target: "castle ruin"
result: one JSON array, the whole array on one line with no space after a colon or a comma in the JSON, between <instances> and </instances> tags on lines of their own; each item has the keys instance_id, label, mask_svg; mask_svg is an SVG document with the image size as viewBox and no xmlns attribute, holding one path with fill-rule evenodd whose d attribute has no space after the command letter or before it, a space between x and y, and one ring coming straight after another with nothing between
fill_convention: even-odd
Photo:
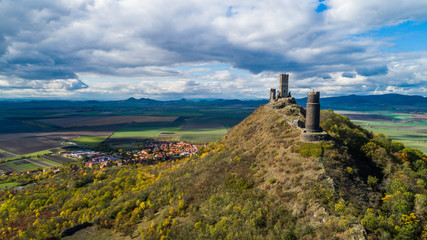
<instances>
[{"instance_id":1,"label":"castle ruin","mask_svg":"<svg viewBox=\"0 0 427 240\"><path fill-rule=\"evenodd\" d=\"M306 115L305 130L302 131L301 136L302 141L313 141L328 140L329 136L320 126L320 92L314 91L307 93Z\"/></svg>"},{"instance_id":2,"label":"castle ruin","mask_svg":"<svg viewBox=\"0 0 427 240\"><path fill-rule=\"evenodd\" d=\"M318 141L325 140L329 139L329 135L320 127L320 92L314 90L307 93L307 102L305 114L305 124L303 119L293 119L292 125L297 128L301 131L301 141ZM289 74L280 74L279 82L280 86L279 90L272 88L270 90L270 102L269 107L273 109L281 109L293 104L296 104L295 99L291 97L291 93L288 91L289 81ZM291 108L287 110L292 112Z\"/></svg>"},{"instance_id":3,"label":"castle ruin","mask_svg":"<svg viewBox=\"0 0 427 240\"><path fill-rule=\"evenodd\" d=\"M319 92L311 91L313 92L308 92L307 98L306 111L306 130L312 132L320 132L322 131L320 127L320 102L319 104L320 96L320 92Z\"/></svg>"},{"instance_id":4,"label":"castle ruin","mask_svg":"<svg viewBox=\"0 0 427 240\"><path fill-rule=\"evenodd\" d=\"M274 88L270 89L270 101L277 99L276 98L276 89L272 89Z\"/></svg>"},{"instance_id":5,"label":"castle ruin","mask_svg":"<svg viewBox=\"0 0 427 240\"><path fill-rule=\"evenodd\" d=\"M286 98L291 97L291 93L288 90L289 78L289 74L280 74L280 78L279 82L280 84L279 89L276 96L276 89L270 89L270 101L273 101L278 99L279 98Z\"/></svg>"}]
</instances>

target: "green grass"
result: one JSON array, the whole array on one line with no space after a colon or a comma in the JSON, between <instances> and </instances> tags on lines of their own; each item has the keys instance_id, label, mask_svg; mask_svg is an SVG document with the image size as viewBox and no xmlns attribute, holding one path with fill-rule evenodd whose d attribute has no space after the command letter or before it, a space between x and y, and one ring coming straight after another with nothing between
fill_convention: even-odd
<instances>
[{"instance_id":1,"label":"green grass","mask_svg":"<svg viewBox=\"0 0 427 240\"><path fill-rule=\"evenodd\" d=\"M34 164L35 163L31 163L20 165L16 165L12 162L7 162L9 163L5 163L5 165L13 169L18 172L25 172L30 170L34 170L38 168L43 168L42 166Z\"/></svg>"},{"instance_id":2,"label":"green grass","mask_svg":"<svg viewBox=\"0 0 427 240\"><path fill-rule=\"evenodd\" d=\"M184 129L178 132L176 137L173 139L180 140L190 142L198 142L196 143L205 142L213 142L218 140L226 134L227 134L227 130L224 128L208 128L198 129L194 128L196 129Z\"/></svg>"},{"instance_id":3,"label":"green grass","mask_svg":"<svg viewBox=\"0 0 427 240\"><path fill-rule=\"evenodd\" d=\"M183 126L169 127L149 127L131 126L127 126L121 128L112 135L111 138L135 138L142 137L146 138L151 137L156 137L161 133L175 133L179 131L182 127Z\"/></svg>"},{"instance_id":4,"label":"green grass","mask_svg":"<svg viewBox=\"0 0 427 240\"><path fill-rule=\"evenodd\" d=\"M9 187L11 187L19 185L19 183L17 182L10 182L6 183L0 183L0 188Z\"/></svg>"},{"instance_id":5,"label":"green grass","mask_svg":"<svg viewBox=\"0 0 427 240\"><path fill-rule=\"evenodd\" d=\"M46 163L46 165L50 165L50 167L60 166L61 164L58 163L44 158L40 157L36 158L31 158L37 160L38 160L42 162ZM41 166L44 168L47 168L43 166ZM37 164L36 162L35 164Z\"/></svg>"},{"instance_id":6,"label":"green grass","mask_svg":"<svg viewBox=\"0 0 427 240\"><path fill-rule=\"evenodd\" d=\"M56 166L61 166L61 164L51 160L44 158L38 157L40 158L36 158L34 159L40 160L49 164Z\"/></svg>"},{"instance_id":7,"label":"green grass","mask_svg":"<svg viewBox=\"0 0 427 240\"><path fill-rule=\"evenodd\" d=\"M391 118L396 121L403 121L412 120L412 114L400 113L394 113L386 112L381 115L383 115Z\"/></svg>"},{"instance_id":8,"label":"green grass","mask_svg":"<svg viewBox=\"0 0 427 240\"><path fill-rule=\"evenodd\" d=\"M416 148L427 154L427 134L414 132L413 131L427 128L427 125L425 121L415 122L399 122L391 123L393 122L371 121L367 121L355 120L351 121L377 134L382 133L386 135L392 139L392 140L401 142L410 147ZM412 127L410 128L404 128L406 127Z\"/></svg>"},{"instance_id":9,"label":"green grass","mask_svg":"<svg viewBox=\"0 0 427 240\"><path fill-rule=\"evenodd\" d=\"M31 160L23 159L19 158L21 159L11 160L10 161L0 164L6 166L17 172L25 172L30 170L34 170L40 168L44 169L47 168L51 168L49 167L40 165L36 163L31 162ZM51 167L59 166L62 164L40 157L31 157L34 159L45 162L48 164L46 165L51 165ZM23 160L30 162L27 164L19 165L15 165L15 162L20 161L22 161Z\"/></svg>"},{"instance_id":10,"label":"green grass","mask_svg":"<svg viewBox=\"0 0 427 240\"><path fill-rule=\"evenodd\" d=\"M19 156L17 154L6 151L7 150L0 149L0 153L5 153L15 156Z\"/></svg>"},{"instance_id":11,"label":"green grass","mask_svg":"<svg viewBox=\"0 0 427 240\"><path fill-rule=\"evenodd\" d=\"M78 144L82 144L90 146L94 146L104 141L107 137L108 136L82 136L72 140L71 141L76 143Z\"/></svg>"},{"instance_id":12,"label":"green grass","mask_svg":"<svg viewBox=\"0 0 427 240\"><path fill-rule=\"evenodd\" d=\"M42 150L44 151L40 151L27 154L23 155L18 155L14 154L15 156L10 158L2 159L1 158L0 163L5 162L10 162L14 160L16 160L26 158L38 157L44 155L53 153L49 150Z\"/></svg>"},{"instance_id":13,"label":"green grass","mask_svg":"<svg viewBox=\"0 0 427 240\"><path fill-rule=\"evenodd\" d=\"M389 117L394 121L381 121L359 120L353 120L351 121L377 134L382 133L386 135L392 139L392 140L401 142L410 147L416 148L422 151L427 154L427 133L414 132L418 130L423 130L427 129L427 121L415 120L412 116L412 114L402 113L397 113L389 112L383 111L385 112L363 112L361 113L380 114ZM346 111L346 113L358 113L356 112L352 112Z\"/></svg>"},{"instance_id":14,"label":"green grass","mask_svg":"<svg viewBox=\"0 0 427 240\"><path fill-rule=\"evenodd\" d=\"M43 155L49 154L53 153L49 150L42 150L44 151L40 151L24 155L22 156L29 157L35 157Z\"/></svg>"},{"instance_id":15,"label":"green grass","mask_svg":"<svg viewBox=\"0 0 427 240\"><path fill-rule=\"evenodd\" d=\"M121 128L112 135L111 138L154 138L159 137L159 134L164 133L176 133L173 137L174 140L179 140L191 142L211 142L216 141L225 135L229 129L237 123L235 119L220 118L216 117L206 118L207 117L201 118L196 117L183 120L186 122L180 121L168 122L146 123L133 123ZM208 126L213 124L213 127Z\"/></svg>"},{"instance_id":16,"label":"green grass","mask_svg":"<svg viewBox=\"0 0 427 240\"><path fill-rule=\"evenodd\" d=\"M353 120L351 121L362 126L368 126L368 124L373 127L379 126L396 127L416 127L425 128L427 127L427 123L424 121L417 121L405 122L401 122L381 121L375 121L357 120Z\"/></svg>"}]
</instances>

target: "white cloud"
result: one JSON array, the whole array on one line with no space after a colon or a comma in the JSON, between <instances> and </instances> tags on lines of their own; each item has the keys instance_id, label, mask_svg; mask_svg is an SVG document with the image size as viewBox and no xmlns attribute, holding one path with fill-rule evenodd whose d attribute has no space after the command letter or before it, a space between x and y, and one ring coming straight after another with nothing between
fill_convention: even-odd
<instances>
[{"instance_id":1,"label":"white cloud","mask_svg":"<svg viewBox=\"0 0 427 240\"><path fill-rule=\"evenodd\" d=\"M383 53L380 48L390 45L389 39L375 39L362 35L369 31L399 24L405 21L425 21L427 17L427 1L369 0L328 0L321 2L329 8L319 14L315 10L320 3L316 0L293 1L289 0L249 1L212 1L190 0L177 1L101 0L58 1L2 0L0 4L0 13L6 21L0 21L0 28L0 87L9 87L8 94L12 97L21 90L38 89L42 92L58 89L75 92L70 94L108 97L105 93L126 97L133 94L141 96L172 97L182 96L257 97L263 94L268 87L275 87L278 72L291 72L292 85L299 88L295 93L303 95L308 88L324 89L327 94L370 93L378 87L385 89L389 86L395 86L407 93L411 88L425 84L427 72L427 53ZM90 76L105 77L116 83L90 84L87 89L83 82ZM230 65L229 69L219 70L203 66L213 62ZM186 71L179 69L175 66L198 65L202 67ZM419 88L411 92L425 95L425 91ZM126 83L117 79L134 78ZM349 74L342 73L358 73L352 79ZM241 95L234 96L237 90ZM12 91L11 83L15 84Z\"/></svg>"}]
</instances>

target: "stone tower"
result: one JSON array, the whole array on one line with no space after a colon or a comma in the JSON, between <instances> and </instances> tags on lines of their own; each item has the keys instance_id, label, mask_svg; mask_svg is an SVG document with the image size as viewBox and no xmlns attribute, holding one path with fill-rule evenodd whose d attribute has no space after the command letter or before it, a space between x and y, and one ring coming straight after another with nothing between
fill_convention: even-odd
<instances>
[{"instance_id":1,"label":"stone tower","mask_svg":"<svg viewBox=\"0 0 427 240\"><path fill-rule=\"evenodd\" d=\"M312 91L313 92L308 92L307 98L306 115L306 130L310 132L320 132L322 131L319 125L320 121L320 105L319 101L320 97L320 92L316 92Z\"/></svg>"},{"instance_id":2,"label":"stone tower","mask_svg":"<svg viewBox=\"0 0 427 240\"><path fill-rule=\"evenodd\" d=\"M270 101L272 101L276 99L276 89L272 89L274 88L270 89Z\"/></svg>"},{"instance_id":3,"label":"stone tower","mask_svg":"<svg viewBox=\"0 0 427 240\"><path fill-rule=\"evenodd\" d=\"M284 98L289 97L288 92L288 88L289 74L280 74L280 86L278 96L278 98Z\"/></svg>"}]
</instances>

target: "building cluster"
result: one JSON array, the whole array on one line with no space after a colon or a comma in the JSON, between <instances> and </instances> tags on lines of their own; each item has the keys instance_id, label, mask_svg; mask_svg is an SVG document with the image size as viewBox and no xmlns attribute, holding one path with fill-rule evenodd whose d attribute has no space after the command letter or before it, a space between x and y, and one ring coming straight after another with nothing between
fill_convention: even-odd
<instances>
[{"instance_id":1,"label":"building cluster","mask_svg":"<svg viewBox=\"0 0 427 240\"><path fill-rule=\"evenodd\" d=\"M184 142L171 142L162 141L158 142L150 142L146 147L141 150L134 153L130 156L134 161L159 160L177 159L181 157L190 156L196 154L199 149L206 145L201 145L188 143Z\"/></svg>"},{"instance_id":2,"label":"building cluster","mask_svg":"<svg viewBox=\"0 0 427 240\"><path fill-rule=\"evenodd\" d=\"M98 155L85 162L85 165L91 168L95 166L99 166L101 169L108 166L111 161L116 161L120 160L120 158L115 156L109 155Z\"/></svg>"},{"instance_id":3,"label":"building cluster","mask_svg":"<svg viewBox=\"0 0 427 240\"><path fill-rule=\"evenodd\" d=\"M61 154L65 157L69 157L73 158L82 159L86 157L89 158L100 155L101 153L96 151L88 150L76 150L78 151L66 152Z\"/></svg>"},{"instance_id":4,"label":"building cluster","mask_svg":"<svg viewBox=\"0 0 427 240\"><path fill-rule=\"evenodd\" d=\"M76 150L78 151L66 152L61 154L65 157L68 157L80 159L84 159L86 160L85 165L91 168L95 166L100 166L98 167L103 168L109 165L111 161L116 161L120 160L120 157L115 156L106 154L104 154L100 152L89 150Z\"/></svg>"},{"instance_id":5,"label":"building cluster","mask_svg":"<svg viewBox=\"0 0 427 240\"><path fill-rule=\"evenodd\" d=\"M135 151L119 152L120 157L112 155L103 154L99 152L90 150L80 150L71 152L63 153L63 156L86 160L85 165L91 168L96 167L103 168L112 165L119 165L139 162L139 163L151 161L160 161L179 158L189 156L196 154L199 149L206 145L201 145L182 142L153 141L145 145L143 149Z\"/></svg>"}]
</instances>

